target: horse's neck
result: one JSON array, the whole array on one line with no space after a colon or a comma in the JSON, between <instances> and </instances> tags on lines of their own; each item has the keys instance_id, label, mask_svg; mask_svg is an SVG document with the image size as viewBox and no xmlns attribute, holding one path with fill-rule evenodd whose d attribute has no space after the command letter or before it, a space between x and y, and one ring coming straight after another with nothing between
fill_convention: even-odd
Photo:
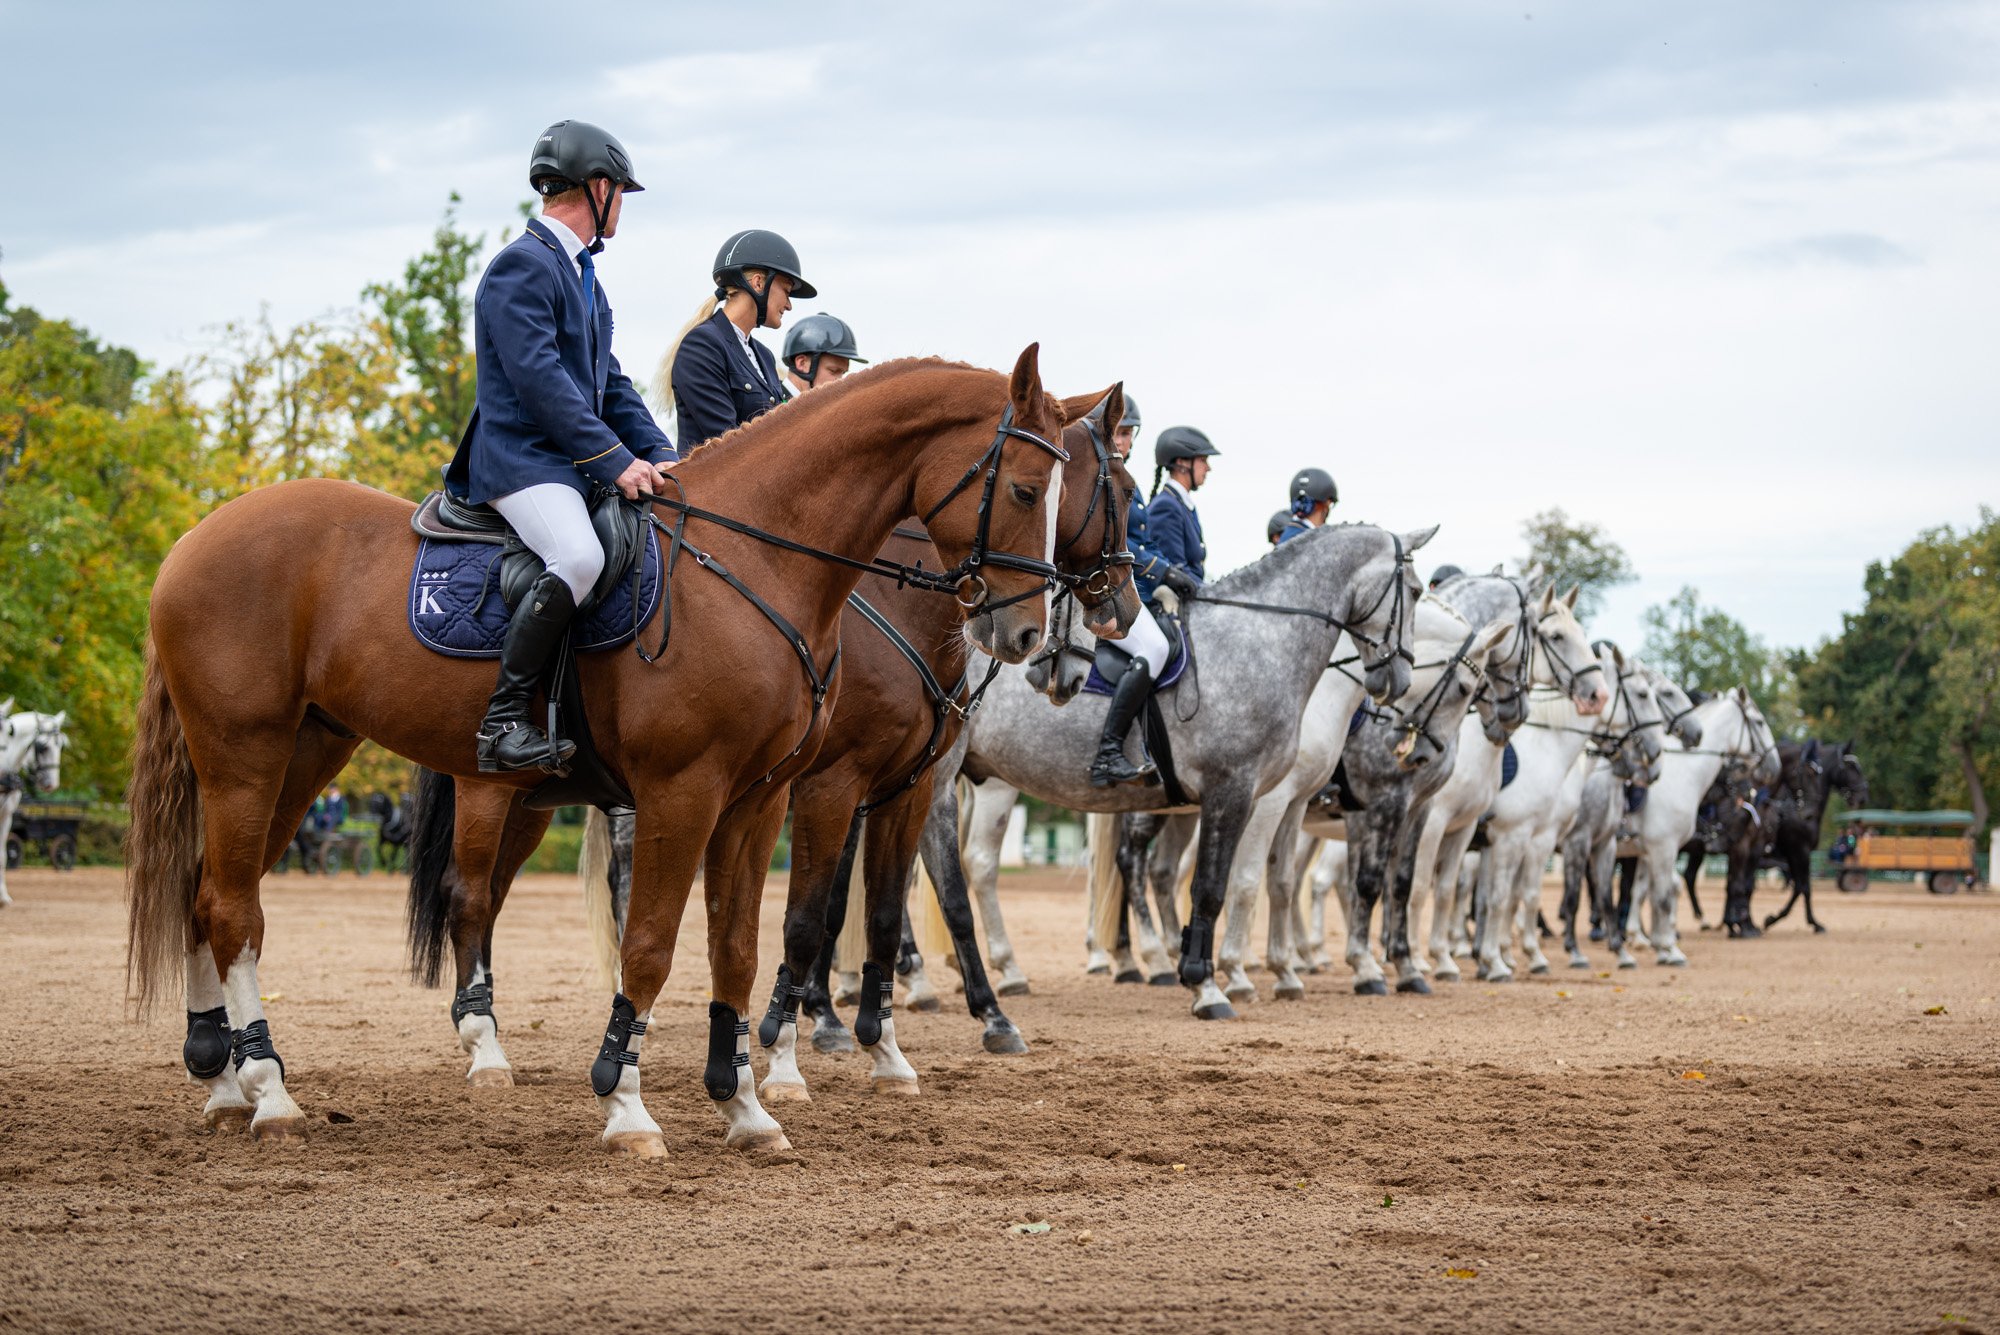
<instances>
[{"instance_id":1,"label":"horse's neck","mask_svg":"<svg viewBox=\"0 0 2000 1335\"><path fill-rule=\"evenodd\" d=\"M743 438L695 452L679 469L692 505L756 522L757 527L800 543L865 563L882 549L898 523L914 511L915 482L945 433L965 424L965 413L884 412L875 394L849 393L837 402L794 406L759 419ZM730 565L739 575L760 566L778 575L787 600L809 607L822 626L837 620L847 595L857 586L861 572L693 522L687 534L697 545L730 550ZM760 582L750 581L768 599L773 591Z\"/></svg>"},{"instance_id":2,"label":"horse's neck","mask_svg":"<svg viewBox=\"0 0 2000 1335\"><path fill-rule=\"evenodd\" d=\"M1298 698L1301 708L1332 660L1336 646L1347 639L1338 628L1314 617L1253 611L1195 601L1185 614L1192 635L1198 625L1244 627L1245 653L1257 656L1257 678L1272 681L1285 698ZM1327 532L1278 569L1264 563L1253 564L1214 593L1217 597L1313 610L1337 619L1344 609L1336 604L1333 590L1345 595L1367 557L1363 545L1341 541L1342 533Z\"/></svg>"},{"instance_id":3,"label":"horse's neck","mask_svg":"<svg viewBox=\"0 0 2000 1335\"><path fill-rule=\"evenodd\" d=\"M1519 589L1506 577L1483 576L1464 581L1466 589L1455 592L1451 604L1474 628L1505 618L1511 627L1508 636L1502 643L1503 657L1498 666L1515 673L1522 667L1529 640L1522 633L1523 602Z\"/></svg>"}]
</instances>

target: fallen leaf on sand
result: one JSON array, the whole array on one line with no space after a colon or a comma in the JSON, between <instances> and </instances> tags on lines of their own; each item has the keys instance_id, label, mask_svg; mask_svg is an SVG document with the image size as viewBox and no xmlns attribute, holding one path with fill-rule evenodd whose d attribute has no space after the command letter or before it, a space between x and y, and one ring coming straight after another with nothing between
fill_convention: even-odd
<instances>
[{"instance_id":1,"label":"fallen leaf on sand","mask_svg":"<svg viewBox=\"0 0 2000 1335\"><path fill-rule=\"evenodd\" d=\"M274 993L260 996L260 1001L265 1002L275 1002L283 999L284 994L281 992Z\"/></svg>"},{"instance_id":2,"label":"fallen leaf on sand","mask_svg":"<svg viewBox=\"0 0 2000 1335\"><path fill-rule=\"evenodd\" d=\"M1009 1229L1011 1233L1023 1235L1037 1235L1049 1233L1052 1226L1046 1222L1036 1222L1032 1223L1017 1223L1010 1225Z\"/></svg>"},{"instance_id":3,"label":"fallen leaf on sand","mask_svg":"<svg viewBox=\"0 0 2000 1335\"><path fill-rule=\"evenodd\" d=\"M1750 1017L1745 1014L1737 1014L1732 1017L1736 1022L1751 1023Z\"/></svg>"},{"instance_id":4,"label":"fallen leaf on sand","mask_svg":"<svg viewBox=\"0 0 2000 1335\"><path fill-rule=\"evenodd\" d=\"M538 1030L542 1028L545 1022L543 1019L535 1019L529 1023L530 1030Z\"/></svg>"},{"instance_id":5,"label":"fallen leaf on sand","mask_svg":"<svg viewBox=\"0 0 2000 1335\"><path fill-rule=\"evenodd\" d=\"M338 1125L354 1123L355 1119L353 1116L343 1112L329 1110L326 1115L329 1123Z\"/></svg>"},{"instance_id":6,"label":"fallen leaf on sand","mask_svg":"<svg viewBox=\"0 0 2000 1335\"><path fill-rule=\"evenodd\" d=\"M1555 993L1558 998L1567 998L1571 995L1569 992L1560 990Z\"/></svg>"},{"instance_id":7,"label":"fallen leaf on sand","mask_svg":"<svg viewBox=\"0 0 2000 1335\"><path fill-rule=\"evenodd\" d=\"M1685 1080L1702 1081L1707 1078L1704 1072L1693 1070L1682 1072L1681 1078Z\"/></svg>"},{"instance_id":8,"label":"fallen leaf on sand","mask_svg":"<svg viewBox=\"0 0 2000 1335\"><path fill-rule=\"evenodd\" d=\"M1079 1244L1088 1244L1094 1242L1094 1233L1090 1230L1086 1229L1081 1231L1075 1235L1074 1241Z\"/></svg>"},{"instance_id":9,"label":"fallen leaf on sand","mask_svg":"<svg viewBox=\"0 0 2000 1335\"><path fill-rule=\"evenodd\" d=\"M1479 1272L1474 1268L1447 1268L1444 1273L1447 1278L1459 1280L1467 1280L1475 1278Z\"/></svg>"},{"instance_id":10,"label":"fallen leaf on sand","mask_svg":"<svg viewBox=\"0 0 2000 1335\"><path fill-rule=\"evenodd\" d=\"M1186 1171L1187 1165L1184 1163L1176 1163L1171 1166L1174 1172L1182 1172Z\"/></svg>"},{"instance_id":11,"label":"fallen leaf on sand","mask_svg":"<svg viewBox=\"0 0 2000 1335\"><path fill-rule=\"evenodd\" d=\"M1941 1004L1926 1008L1923 1014L1934 1016L1948 1014L1947 1008Z\"/></svg>"}]
</instances>

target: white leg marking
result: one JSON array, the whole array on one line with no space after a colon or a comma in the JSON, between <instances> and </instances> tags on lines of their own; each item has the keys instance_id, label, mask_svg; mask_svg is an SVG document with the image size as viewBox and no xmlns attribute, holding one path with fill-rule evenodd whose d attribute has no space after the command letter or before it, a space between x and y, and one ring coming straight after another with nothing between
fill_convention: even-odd
<instances>
[{"instance_id":1,"label":"white leg marking","mask_svg":"<svg viewBox=\"0 0 2000 1335\"><path fill-rule=\"evenodd\" d=\"M901 1052L895 1038L893 1017L884 1017L881 1022L881 1038L877 1044L867 1049L873 1060L871 1080L874 1091L879 1094L914 1095L919 1092L917 1073Z\"/></svg>"},{"instance_id":2,"label":"white leg marking","mask_svg":"<svg viewBox=\"0 0 2000 1335\"><path fill-rule=\"evenodd\" d=\"M716 1102L715 1106L726 1126L725 1145L748 1150L783 1150L791 1147L779 1124L760 1104L751 1067L739 1062L736 1092L730 1099ZM745 1033L736 1036L736 1052L747 1057L750 1035Z\"/></svg>"},{"instance_id":3,"label":"white leg marking","mask_svg":"<svg viewBox=\"0 0 2000 1335\"><path fill-rule=\"evenodd\" d=\"M598 1101L607 1121L601 1139L609 1148L638 1157L664 1157L665 1150L660 1128L645 1108L641 1095L640 1071L637 1065L621 1065L618 1083L610 1095L599 1097ZM627 1050L635 1054L641 1050L644 1034L634 1033L627 1039ZM642 1022L650 1024L651 1015L650 1011L636 1017Z\"/></svg>"},{"instance_id":4,"label":"white leg marking","mask_svg":"<svg viewBox=\"0 0 2000 1335\"><path fill-rule=\"evenodd\" d=\"M458 1024L458 1036L462 1050L471 1056L471 1062L467 1076L468 1082L475 1085L512 1085L511 1069L497 1037L497 1024L491 1016L468 1013ZM472 983L476 985L486 983L489 973L483 963L474 967Z\"/></svg>"},{"instance_id":5,"label":"white leg marking","mask_svg":"<svg viewBox=\"0 0 2000 1335\"><path fill-rule=\"evenodd\" d=\"M767 1073L761 1088L763 1097L770 1101L809 1101L810 1097L805 1080L797 1062L798 1025L795 1018L788 1018L782 1025L776 1042L770 1050Z\"/></svg>"},{"instance_id":6,"label":"white leg marking","mask_svg":"<svg viewBox=\"0 0 2000 1335\"><path fill-rule=\"evenodd\" d=\"M212 951L205 945L191 950L186 957L186 1009L191 1012L207 1011L227 1005L224 990L214 964ZM242 1094L232 1062L226 1064L219 1075L198 1081L209 1092L204 1108L204 1119L212 1126L232 1121L240 1125L248 1120L253 1106Z\"/></svg>"},{"instance_id":7,"label":"white leg marking","mask_svg":"<svg viewBox=\"0 0 2000 1335\"><path fill-rule=\"evenodd\" d=\"M246 1061L235 1073L239 1090L255 1107L251 1131L281 1137L287 1130L295 1134L303 1132L304 1116L285 1088L280 1063L263 1057ZM257 955L247 942L241 954L231 965L223 982L224 998L232 1030L239 1030L265 1018L258 984Z\"/></svg>"}]
</instances>

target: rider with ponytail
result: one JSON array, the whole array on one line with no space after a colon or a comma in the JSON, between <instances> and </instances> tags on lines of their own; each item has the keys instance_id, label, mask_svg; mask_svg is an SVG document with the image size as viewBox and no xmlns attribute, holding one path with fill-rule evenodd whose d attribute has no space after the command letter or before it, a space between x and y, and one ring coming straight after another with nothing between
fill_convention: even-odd
<instances>
[{"instance_id":1,"label":"rider with ponytail","mask_svg":"<svg viewBox=\"0 0 2000 1335\"><path fill-rule=\"evenodd\" d=\"M779 328L794 299L811 299L818 292L803 276L795 248L775 232L751 228L725 240L713 265L714 295L705 300L662 357L656 389L664 408L675 412L678 444L681 454L750 421L784 401L786 394L773 353L750 335L755 328Z\"/></svg>"},{"instance_id":2,"label":"rider with ponytail","mask_svg":"<svg viewBox=\"0 0 2000 1335\"><path fill-rule=\"evenodd\" d=\"M1170 465L1185 475L1185 458L1198 458L1205 478L1207 457L1218 453L1206 437L1188 427L1174 427L1162 433L1157 445L1153 503L1142 512L1134 495L1128 526L1128 544L1134 555L1134 578L1141 596L1149 603L1162 583L1185 596L1198 588L1204 551L1200 548L1198 520L1193 527L1192 569L1188 568L1190 549L1178 515L1167 516L1174 533L1173 548L1160 541L1153 528L1155 515L1161 513L1163 475ZM1156 768L1148 761L1135 766L1125 754L1126 737L1170 658L1171 646L1148 605L1115 648L1131 657L1112 682L1113 692L1090 775L1094 787L1153 780ZM1127 415L1111 438L1121 460L1130 451L1139 424L1138 409L1128 396ZM1102 403L1092 416L1093 431L1101 429ZM1101 656L1100 661L1119 657L1115 653Z\"/></svg>"}]
</instances>

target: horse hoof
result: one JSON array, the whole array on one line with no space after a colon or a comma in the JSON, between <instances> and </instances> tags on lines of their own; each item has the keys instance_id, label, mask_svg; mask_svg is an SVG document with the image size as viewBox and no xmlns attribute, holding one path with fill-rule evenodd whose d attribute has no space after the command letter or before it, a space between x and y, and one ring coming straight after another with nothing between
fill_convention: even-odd
<instances>
[{"instance_id":1,"label":"horse hoof","mask_svg":"<svg viewBox=\"0 0 2000 1335\"><path fill-rule=\"evenodd\" d=\"M763 1101L772 1103L787 1102L810 1102L811 1098L807 1086L800 1083L767 1081L760 1088L760 1096Z\"/></svg>"},{"instance_id":2,"label":"horse hoof","mask_svg":"<svg viewBox=\"0 0 2000 1335\"><path fill-rule=\"evenodd\" d=\"M305 1122L302 1117L282 1116L251 1122L251 1130L254 1137L260 1144L270 1146L300 1146L306 1142Z\"/></svg>"},{"instance_id":3,"label":"horse hoof","mask_svg":"<svg viewBox=\"0 0 2000 1335\"><path fill-rule=\"evenodd\" d=\"M1438 967L1433 974L1433 978L1440 982L1457 982L1462 980L1461 972L1457 968Z\"/></svg>"},{"instance_id":4,"label":"horse hoof","mask_svg":"<svg viewBox=\"0 0 2000 1335\"><path fill-rule=\"evenodd\" d=\"M1226 1002L1217 1002L1195 1007L1193 1012L1196 1018L1205 1021L1214 1021L1231 1020L1237 1018L1237 1012Z\"/></svg>"},{"instance_id":5,"label":"horse hoof","mask_svg":"<svg viewBox=\"0 0 2000 1335\"><path fill-rule=\"evenodd\" d=\"M926 994L918 997L907 999L904 1004L907 1010L918 1013L937 1013L941 1008L939 997L933 994Z\"/></svg>"},{"instance_id":6,"label":"horse hoof","mask_svg":"<svg viewBox=\"0 0 2000 1335\"><path fill-rule=\"evenodd\" d=\"M1811 930L1816 934L1826 934L1827 930L1823 925L1816 923L1811 925Z\"/></svg>"},{"instance_id":7,"label":"horse hoof","mask_svg":"<svg viewBox=\"0 0 2000 1335\"><path fill-rule=\"evenodd\" d=\"M1396 990L1400 993L1424 995L1430 995L1432 990L1426 981L1420 976L1402 980L1398 982Z\"/></svg>"},{"instance_id":8,"label":"horse hoof","mask_svg":"<svg viewBox=\"0 0 2000 1335\"><path fill-rule=\"evenodd\" d=\"M871 1078L873 1092L878 1095L905 1097L915 1097L919 1095L919 1083L915 1078L901 1077L877 1076Z\"/></svg>"},{"instance_id":9,"label":"horse hoof","mask_svg":"<svg viewBox=\"0 0 2000 1335\"><path fill-rule=\"evenodd\" d=\"M1009 1022L1004 1022L988 1027L982 1038L982 1046L987 1053L997 1055L1018 1055L1028 1052L1028 1046L1020 1032Z\"/></svg>"},{"instance_id":10,"label":"horse hoof","mask_svg":"<svg viewBox=\"0 0 2000 1335\"><path fill-rule=\"evenodd\" d=\"M1579 953L1571 956L1568 961L1568 967L1575 969L1590 969L1590 960L1586 957Z\"/></svg>"},{"instance_id":11,"label":"horse hoof","mask_svg":"<svg viewBox=\"0 0 2000 1335\"><path fill-rule=\"evenodd\" d=\"M1594 927L1590 930L1589 939L1594 942L1602 942L1604 939L1604 930L1600 927Z\"/></svg>"},{"instance_id":12,"label":"horse hoof","mask_svg":"<svg viewBox=\"0 0 2000 1335\"><path fill-rule=\"evenodd\" d=\"M606 1147L613 1156L640 1159L656 1159L666 1157L667 1153L662 1133L654 1131L625 1131L609 1135L605 1140Z\"/></svg>"},{"instance_id":13,"label":"horse hoof","mask_svg":"<svg viewBox=\"0 0 2000 1335\"><path fill-rule=\"evenodd\" d=\"M225 1106L204 1110L204 1120L207 1126L216 1130L241 1132L249 1128L255 1108L247 1104Z\"/></svg>"},{"instance_id":14,"label":"horse hoof","mask_svg":"<svg viewBox=\"0 0 2000 1335\"><path fill-rule=\"evenodd\" d=\"M494 1088L511 1087L515 1084L511 1068L506 1067L488 1067L471 1070L467 1077L469 1086Z\"/></svg>"},{"instance_id":15,"label":"horse hoof","mask_svg":"<svg viewBox=\"0 0 2000 1335\"><path fill-rule=\"evenodd\" d=\"M1388 990L1385 980L1379 979L1371 979L1357 982L1353 985L1353 991L1356 995L1379 996L1387 995Z\"/></svg>"},{"instance_id":16,"label":"horse hoof","mask_svg":"<svg viewBox=\"0 0 2000 1335\"><path fill-rule=\"evenodd\" d=\"M1149 976L1145 981L1149 986L1158 987L1176 987L1180 984L1177 976L1171 972Z\"/></svg>"},{"instance_id":17,"label":"horse hoof","mask_svg":"<svg viewBox=\"0 0 2000 1335\"><path fill-rule=\"evenodd\" d=\"M1094 964L1086 967L1085 971L1087 975L1109 975L1112 971L1110 964Z\"/></svg>"},{"instance_id":18,"label":"horse hoof","mask_svg":"<svg viewBox=\"0 0 2000 1335\"><path fill-rule=\"evenodd\" d=\"M1686 968L1689 961L1684 957L1663 957L1656 960L1657 965L1663 967Z\"/></svg>"},{"instance_id":19,"label":"horse hoof","mask_svg":"<svg viewBox=\"0 0 2000 1335\"><path fill-rule=\"evenodd\" d=\"M1258 1001L1258 994L1253 984L1249 986L1238 985L1224 989L1225 995L1231 1002L1246 1006L1254 1004Z\"/></svg>"},{"instance_id":20,"label":"horse hoof","mask_svg":"<svg viewBox=\"0 0 2000 1335\"><path fill-rule=\"evenodd\" d=\"M1136 967L1120 970L1115 975L1113 981L1118 984L1139 984L1147 981L1146 975ZM1003 989L1001 995L1007 994Z\"/></svg>"},{"instance_id":21,"label":"horse hoof","mask_svg":"<svg viewBox=\"0 0 2000 1335\"><path fill-rule=\"evenodd\" d=\"M791 1143L781 1129L774 1127L765 1130L734 1132L725 1137L725 1144L729 1147L748 1153L772 1153L791 1150Z\"/></svg>"},{"instance_id":22,"label":"horse hoof","mask_svg":"<svg viewBox=\"0 0 2000 1335\"><path fill-rule=\"evenodd\" d=\"M1274 990L1274 998L1278 1000L1301 1001L1305 998L1305 989L1301 983L1279 984Z\"/></svg>"},{"instance_id":23,"label":"horse hoof","mask_svg":"<svg viewBox=\"0 0 2000 1335\"><path fill-rule=\"evenodd\" d=\"M1026 996L1030 994L1030 984L1025 978L1004 982L997 989L997 996L1010 997Z\"/></svg>"},{"instance_id":24,"label":"horse hoof","mask_svg":"<svg viewBox=\"0 0 2000 1335\"><path fill-rule=\"evenodd\" d=\"M1621 957L1618 961L1616 967L1621 970L1628 970L1637 969L1636 959L1628 957Z\"/></svg>"},{"instance_id":25,"label":"horse hoof","mask_svg":"<svg viewBox=\"0 0 2000 1335\"><path fill-rule=\"evenodd\" d=\"M1534 975L1547 975L1550 971L1550 966L1547 962L1543 962L1530 967L1530 973Z\"/></svg>"},{"instance_id":26,"label":"horse hoof","mask_svg":"<svg viewBox=\"0 0 2000 1335\"><path fill-rule=\"evenodd\" d=\"M832 1029L825 1025L816 1026L811 1038L811 1043L816 1052L827 1054L851 1053L857 1051L857 1046L851 1031L844 1028Z\"/></svg>"},{"instance_id":27,"label":"horse hoof","mask_svg":"<svg viewBox=\"0 0 2000 1335\"><path fill-rule=\"evenodd\" d=\"M1485 976L1484 981L1495 984L1504 984L1512 981L1513 975L1510 970L1495 970Z\"/></svg>"}]
</instances>

